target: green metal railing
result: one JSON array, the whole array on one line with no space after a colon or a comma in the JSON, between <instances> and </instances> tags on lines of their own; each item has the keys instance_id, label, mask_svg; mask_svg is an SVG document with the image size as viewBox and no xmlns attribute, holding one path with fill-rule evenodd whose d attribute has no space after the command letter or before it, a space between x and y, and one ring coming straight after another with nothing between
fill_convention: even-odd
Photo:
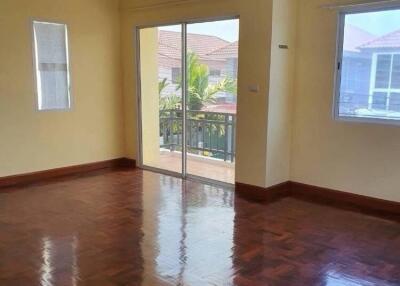
<instances>
[{"instance_id":1,"label":"green metal railing","mask_svg":"<svg viewBox=\"0 0 400 286\"><path fill-rule=\"evenodd\" d=\"M187 118L186 127L187 125L186 143L187 149L189 153L223 160L233 162L235 161L235 144L236 114L199 111L187 111ZM160 113L160 147L172 151L182 151L182 127L183 119L182 110L162 110Z\"/></svg>"}]
</instances>

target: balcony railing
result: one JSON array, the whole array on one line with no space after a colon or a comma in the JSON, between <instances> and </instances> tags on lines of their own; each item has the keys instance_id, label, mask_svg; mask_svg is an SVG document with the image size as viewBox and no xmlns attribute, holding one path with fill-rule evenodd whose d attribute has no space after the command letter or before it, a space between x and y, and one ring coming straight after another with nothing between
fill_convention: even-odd
<instances>
[{"instance_id":1,"label":"balcony railing","mask_svg":"<svg viewBox=\"0 0 400 286\"><path fill-rule=\"evenodd\" d=\"M236 114L199 111L187 111L187 126L186 145L189 153L223 160L233 162L235 161L235 144ZM182 125L183 119L182 110L160 110L160 147L172 151L182 151Z\"/></svg>"}]
</instances>

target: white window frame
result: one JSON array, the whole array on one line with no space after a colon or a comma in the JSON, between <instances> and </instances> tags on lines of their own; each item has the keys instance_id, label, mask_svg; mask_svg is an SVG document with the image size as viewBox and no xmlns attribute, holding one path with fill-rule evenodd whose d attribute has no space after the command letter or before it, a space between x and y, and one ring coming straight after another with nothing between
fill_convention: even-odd
<instances>
[{"instance_id":1,"label":"white window frame","mask_svg":"<svg viewBox=\"0 0 400 286\"><path fill-rule=\"evenodd\" d=\"M58 22L46 20L36 19L31 20L32 38L32 51L33 55L34 83L34 91L36 102L36 110L42 112L67 111L72 110L72 100L71 87L70 64L70 57L69 36L68 38L69 32L67 23ZM66 50L67 80L67 86L68 84L67 92L68 106L63 108L41 108L40 103L41 97L39 93L40 79L40 74L38 64L37 44L35 28L34 23L40 23L58 25L64 26L65 30L65 46Z\"/></svg>"},{"instance_id":2,"label":"white window frame","mask_svg":"<svg viewBox=\"0 0 400 286\"><path fill-rule=\"evenodd\" d=\"M386 3L377 3L379 4L369 5L352 6L341 8L339 9L338 13L336 49L336 54L334 70L334 86L333 119L337 121L348 122L370 123L394 125L400 125L400 119L388 118L379 118L356 116L339 115L339 111L340 95L342 66L344 37L345 19L347 15L374 12L393 10L400 10L400 4ZM370 81L368 105L371 107L372 99L372 81ZM371 66L371 78L373 73L373 66ZM382 54L387 54L389 53L382 52ZM375 65L376 63L376 57L375 59ZM375 77L374 79L374 85L375 83Z\"/></svg>"}]
</instances>

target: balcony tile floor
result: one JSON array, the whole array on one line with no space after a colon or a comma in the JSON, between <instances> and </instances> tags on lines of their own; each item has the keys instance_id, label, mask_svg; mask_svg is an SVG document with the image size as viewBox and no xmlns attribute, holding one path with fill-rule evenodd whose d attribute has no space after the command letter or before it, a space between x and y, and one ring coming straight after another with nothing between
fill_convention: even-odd
<instances>
[{"instance_id":1,"label":"balcony tile floor","mask_svg":"<svg viewBox=\"0 0 400 286\"><path fill-rule=\"evenodd\" d=\"M189 174L214 180L219 181L226 183L235 184L235 164L221 161L213 159L208 159L205 157L195 156L189 154L187 158L188 158L187 166L187 170ZM169 170L180 173L182 164L181 153L169 152L170 151L165 151L160 153L160 162L157 168Z\"/></svg>"}]
</instances>

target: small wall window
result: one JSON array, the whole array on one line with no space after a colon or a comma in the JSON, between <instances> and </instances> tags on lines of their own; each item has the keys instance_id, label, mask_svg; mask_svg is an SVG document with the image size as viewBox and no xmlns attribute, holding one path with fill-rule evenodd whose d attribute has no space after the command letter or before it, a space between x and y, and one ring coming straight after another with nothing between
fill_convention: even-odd
<instances>
[{"instance_id":1,"label":"small wall window","mask_svg":"<svg viewBox=\"0 0 400 286\"><path fill-rule=\"evenodd\" d=\"M34 53L35 71L36 87L38 110L61 110L70 109L71 105L70 90L69 60L68 57L68 43L67 26L64 24L33 21L34 45Z\"/></svg>"},{"instance_id":2,"label":"small wall window","mask_svg":"<svg viewBox=\"0 0 400 286\"><path fill-rule=\"evenodd\" d=\"M347 13L342 13L340 17L340 23L338 55L337 86L335 106L335 114L336 118L354 119L364 121L400 121L400 8L383 10L379 10Z\"/></svg>"},{"instance_id":3,"label":"small wall window","mask_svg":"<svg viewBox=\"0 0 400 286\"><path fill-rule=\"evenodd\" d=\"M181 80L182 75L181 74L181 68L177 68L173 67L171 71L172 75L171 74L172 78L172 83L177 84L179 84Z\"/></svg>"}]
</instances>

